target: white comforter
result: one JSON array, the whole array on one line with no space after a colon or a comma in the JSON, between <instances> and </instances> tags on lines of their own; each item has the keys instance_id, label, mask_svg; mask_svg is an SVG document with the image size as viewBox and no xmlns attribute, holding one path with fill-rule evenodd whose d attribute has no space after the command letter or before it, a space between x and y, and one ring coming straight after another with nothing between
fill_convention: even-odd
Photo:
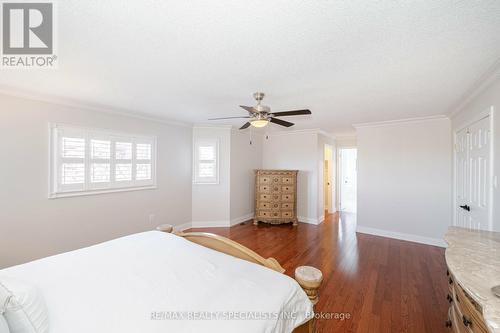
<instances>
[{"instance_id":1,"label":"white comforter","mask_svg":"<svg viewBox=\"0 0 500 333\"><path fill-rule=\"evenodd\" d=\"M20 279L38 286L44 297L48 307L51 333L148 333L217 332L240 333L289 332L307 320L306 316L312 311L312 305L299 285L289 277L266 268L211 250L170 234L154 231L132 235L79 250L46 258L22 265L0 270L0 274ZM278 315L285 315L288 319L280 319Z\"/></svg>"}]
</instances>

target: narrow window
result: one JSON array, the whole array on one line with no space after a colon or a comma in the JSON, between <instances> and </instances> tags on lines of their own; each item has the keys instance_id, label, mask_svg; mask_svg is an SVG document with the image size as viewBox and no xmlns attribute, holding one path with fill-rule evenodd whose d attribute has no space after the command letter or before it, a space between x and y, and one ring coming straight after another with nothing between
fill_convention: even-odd
<instances>
[{"instance_id":1,"label":"narrow window","mask_svg":"<svg viewBox=\"0 0 500 333\"><path fill-rule=\"evenodd\" d=\"M218 142L215 140L211 141L199 141L195 143L194 155L194 182L200 184L216 184L219 182L218 175Z\"/></svg>"}]
</instances>

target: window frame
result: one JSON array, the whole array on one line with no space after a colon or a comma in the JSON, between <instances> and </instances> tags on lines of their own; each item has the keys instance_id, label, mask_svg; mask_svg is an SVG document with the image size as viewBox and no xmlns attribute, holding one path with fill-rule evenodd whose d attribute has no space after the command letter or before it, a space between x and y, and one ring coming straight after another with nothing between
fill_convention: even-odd
<instances>
[{"instance_id":1,"label":"window frame","mask_svg":"<svg viewBox=\"0 0 500 333\"><path fill-rule=\"evenodd\" d=\"M219 152L219 139L199 139L194 141L193 146L193 184L202 185L216 185L220 183L219 174L219 167L220 163ZM201 161L199 158L199 147L205 145L209 145L215 147L215 159L213 160L215 164L215 177L199 177L199 166Z\"/></svg>"},{"instance_id":2,"label":"window frame","mask_svg":"<svg viewBox=\"0 0 500 333\"><path fill-rule=\"evenodd\" d=\"M137 135L130 133L117 132L112 130L85 127L63 123L49 123L49 189L48 198L51 199L67 197L92 195L99 194L140 190L153 189L157 189L157 140L156 136ZM77 159L62 158L60 143L61 133L83 138L85 145L84 159L78 158L78 163L83 163L85 168L84 184L61 184L61 167L64 160L77 160ZM151 179L145 180L135 180L136 158L136 145L142 143L151 144L151 159L146 160L151 166ZM93 183L90 181L91 173L90 167L94 161L100 162L109 163L110 167L110 182L97 182ZM107 140L111 141L109 159L92 159L91 154L91 140ZM130 181L115 181L115 176L117 161L130 161L132 172ZM130 142L132 145L132 155L130 160L116 160L116 142Z\"/></svg>"}]
</instances>

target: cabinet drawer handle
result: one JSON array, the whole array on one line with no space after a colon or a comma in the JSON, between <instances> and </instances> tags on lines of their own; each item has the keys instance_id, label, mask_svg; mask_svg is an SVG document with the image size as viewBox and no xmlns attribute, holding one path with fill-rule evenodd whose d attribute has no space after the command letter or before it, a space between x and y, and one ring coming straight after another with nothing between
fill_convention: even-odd
<instances>
[{"instance_id":1,"label":"cabinet drawer handle","mask_svg":"<svg viewBox=\"0 0 500 333\"><path fill-rule=\"evenodd\" d=\"M471 324L472 326L472 324L471 320L464 315L462 316L463 324L467 327L469 327Z\"/></svg>"}]
</instances>

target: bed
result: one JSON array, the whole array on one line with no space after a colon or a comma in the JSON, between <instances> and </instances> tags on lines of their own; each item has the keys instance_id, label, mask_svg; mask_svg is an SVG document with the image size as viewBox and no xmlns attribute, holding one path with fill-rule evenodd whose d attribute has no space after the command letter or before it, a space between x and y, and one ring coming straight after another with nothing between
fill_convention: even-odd
<instances>
[{"instance_id":1,"label":"bed","mask_svg":"<svg viewBox=\"0 0 500 333\"><path fill-rule=\"evenodd\" d=\"M0 278L7 277L34 284L42 295L46 304L51 333L101 333L117 332L124 333L207 332L290 333L314 332L313 303L317 296L317 288L308 286L301 281L306 291L293 279L283 274L283 268L273 258L265 259L239 244L223 237L205 233L170 233L171 228L162 227L160 231L152 231L131 235L89 247L0 270Z\"/></svg>"}]
</instances>

